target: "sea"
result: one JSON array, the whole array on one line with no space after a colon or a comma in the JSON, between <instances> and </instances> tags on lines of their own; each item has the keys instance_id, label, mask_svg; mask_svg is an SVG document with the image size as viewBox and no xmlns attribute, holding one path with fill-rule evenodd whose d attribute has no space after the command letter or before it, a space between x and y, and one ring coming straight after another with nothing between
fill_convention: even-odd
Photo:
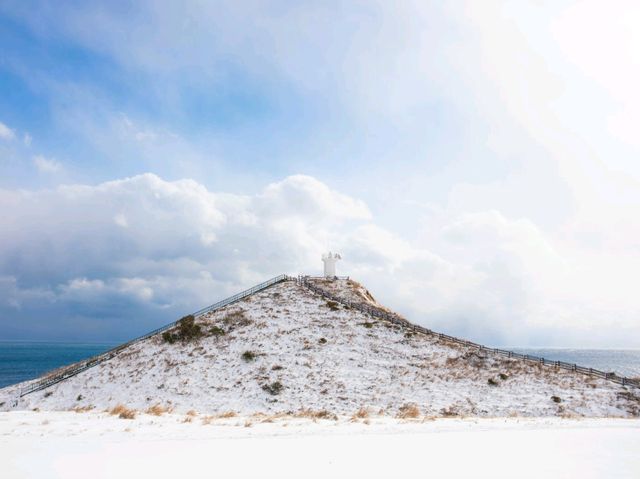
<instances>
[{"instance_id":1,"label":"sea","mask_svg":"<svg viewBox=\"0 0 640 479\"><path fill-rule=\"evenodd\" d=\"M99 354L118 345L119 343L56 342L42 341L0 341L0 388L13 384L38 377L49 371ZM621 376L632 377L640 377L640 350L596 349L562 349L540 348L531 349L515 348L509 349L517 352L542 357L551 360L559 360L597 369L608 372L614 372Z\"/></svg>"},{"instance_id":2,"label":"sea","mask_svg":"<svg viewBox=\"0 0 640 479\"><path fill-rule=\"evenodd\" d=\"M0 388L13 384L38 377L47 372L62 366L70 364L99 354L118 345L120 343L103 342L97 343L75 342L25 341L0 341Z\"/></svg>"}]
</instances>

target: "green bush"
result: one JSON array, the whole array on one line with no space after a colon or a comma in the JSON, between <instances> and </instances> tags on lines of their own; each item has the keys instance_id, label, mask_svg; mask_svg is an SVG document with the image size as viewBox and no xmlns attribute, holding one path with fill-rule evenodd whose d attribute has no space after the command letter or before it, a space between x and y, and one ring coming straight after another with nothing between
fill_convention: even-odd
<instances>
[{"instance_id":1,"label":"green bush","mask_svg":"<svg viewBox=\"0 0 640 479\"><path fill-rule=\"evenodd\" d=\"M319 344L326 344L327 342L326 338L322 337L318 340Z\"/></svg>"},{"instance_id":2,"label":"green bush","mask_svg":"<svg viewBox=\"0 0 640 479\"><path fill-rule=\"evenodd\" d=\"M187 315L179 320L175 328L171 331L164 331L161 338L167 343L172 344L179 340L185 342L200 338L202 335L202 331L200 325L195 325L195 317L192 315Z\"/></svg>"},{"instance_id":3,"label":"green bush","mask_svg":"<svg viewBox=\"0 0 640 479\"><path fill-rule=\"evenodd\" d=\"M552 401L556 403L560 403L562 401L560 397L554 395L552 396L551 397Z\"/></svg>"},{"instance_id":4,"label":"green bush","mask_svg":"<svg viewBox=\"0 0 640 479\"><path fill-rule=\"evenodd\" d=\"M500 373L499 376L501 380L505 380L508 379L508 375L504 373Z\"/></svg>"},{"instance_id":5,"label":"green bush","mask_svg":"<svg viewBox=\"0 0 640 479\"><path fill-rule=\"evenodd\" d=\"M499 383L494 379L493 378L489 378L487 382L488 382L489 385L494 386L498 386Z\"/></svg>"},{"instance_id":6,"label":"green bush","mask_svg":"<svg viewBox=\"0 0 640 479\"><path fill-rule=\"evenodd\" d=\"M183 341L199 338L202 334L201 327L195 324L195 318L193 315L189 315L182 318L178 321L178 333L180 337Z\"/></svg>"},{"instance_id":7,"label":"green bush","mask_svg":"<svg viewBox=\"0 0 640 479\"><path fill-rule=\"evenodd\" d=\"M249 362L254 361L257 355L254 352L250 351L246 351L242 353L241 357L245 362Z\"/></svg>"},{"instance_id":8,"label":"green bush","mask_svg":"<svg viewBox=\"0 0 640 479\"><path fill-rule=\"evenodd\" d=\"M210 334L217 337L225 335L225 330L217 326L213 326L209 331Z\"/></svg>"},{"instance_id":9,"label":"green bush","mask_svg":"<svg viewBox=\"0 0 640 479\"><path fill-rule=\"evenodd\" d=\"M267 392L271 395L279 395L283 388L283 385L278 381L276 381L270 384L266 384L262 386L262 389Z\"/></svg>"},{"instance_id":10,"label":"green bush","mask_svg":"<svg viewBox=\"0 0 640 479\"><path fill-rule=\"evenodd\" d=\"M176 340L176 335L175 335L168 331L164 331L166 332L163 332L162 337L165 343L166 342L172 345Z\"/></svg>"}]
</instances>

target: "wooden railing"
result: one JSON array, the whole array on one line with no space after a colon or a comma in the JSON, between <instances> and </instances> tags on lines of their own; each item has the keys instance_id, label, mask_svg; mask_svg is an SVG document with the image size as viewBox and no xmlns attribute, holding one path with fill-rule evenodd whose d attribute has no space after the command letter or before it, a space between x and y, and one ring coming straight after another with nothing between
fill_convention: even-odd
<instances>
[{"instance_id":1,"label":"wooden railing","mask_svg":"<svg viewBox=\"0 0 640 479\"><path fill-rule=\"evenodd\" d=\"M65 380L106 361L114 357L127 347L177 326L178 320L168 324L118 346L98 355L72 365L57 373L49 374L42 379L31 383L20 390L19 397L44 389ZM280 282L294 279L294 278L283 274L270 279L253 287L204 308L192 314L196 318L217 310L231 304Z\"/></svg>"},{"instance_id":2,"label":"wooden railing","mask_svg":"<svg viewBox=\"0 0 640 479\"><path fill-rule=\"evenodd\" d=\"M300 275L297 279L298 284L315 293L327 299L334 301L372 316L398 325L413 332L417 332L463 345L489 353L493 353L507 357L520 359L532 362L598 377L626 386L640 387L640 380L623 377L611 372L606 372L561 361L554 361L539 357L496 348L491 348L469 341L434 331L412 323L397 315L364 303L351 301L333 294L318 286L312 280L316 278Z\"/></svg>"}]
</instances>

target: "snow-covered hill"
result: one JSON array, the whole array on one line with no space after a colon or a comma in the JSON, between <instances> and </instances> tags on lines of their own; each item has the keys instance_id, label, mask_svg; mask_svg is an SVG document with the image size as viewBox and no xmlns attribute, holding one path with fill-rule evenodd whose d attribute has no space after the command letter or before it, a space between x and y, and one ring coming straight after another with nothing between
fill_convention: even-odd
<instances>
[{"instance_id":1,"label":"snow-covered hill","mask_svg":"<svg viewBox=\"0 0 640 479\"><path fill-rule=\"evenodd\" d=\"M180 412L194 411L211 414L233 411L243 414L309 411L326 411L331 414L352 414L363 408L375 413L441 416L640 416L640 397L636 391L601 379L489 354L430 336L417 334L322 298L291 281L278 284L195 321L204 336L186 341L167 342L159 335L134 344L114 358L47 389L28 395L21 399L18 409L61 410L79 408L107 409L119 404L139 411L158 405ZM321 281L320 285L343 297L380 307L363 286L351 281L339 280L331 283ZM0 390L0 402L6 411L20 384Z\"/></svg>"}]
</instances>

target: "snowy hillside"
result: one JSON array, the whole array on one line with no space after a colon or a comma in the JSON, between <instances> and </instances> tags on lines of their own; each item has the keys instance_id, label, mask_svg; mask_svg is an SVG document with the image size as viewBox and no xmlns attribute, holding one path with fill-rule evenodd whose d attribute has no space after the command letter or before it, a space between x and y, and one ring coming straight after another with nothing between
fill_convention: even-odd
<instances>
[{"instance_id":1,"label":"snowy hillside","mask_svg":"<svg viewBox=\"0 0 640 479\"><path fill-rule=\"evenodd\" d=\"M489 354L430 336L417 334L322 298L294 282L283 282L195 321L203 337L186 340L158 335L131 346L114 358L47 389L28 395L21 399L17 409L65 410L77 408L105 410L119 404L142 411L156 405L179 412L195 411L211 414L233 411L243 414L293 412L308 410L350 415L364 407L373 413L438 416L640 416L640 397L636 391L601 379ZM366 290L355 282L340 280L333 283L319 283L337 294L381 308ZM6 410L19 385L0 390L1 409Z\"/></svg>"}]
</instances>

